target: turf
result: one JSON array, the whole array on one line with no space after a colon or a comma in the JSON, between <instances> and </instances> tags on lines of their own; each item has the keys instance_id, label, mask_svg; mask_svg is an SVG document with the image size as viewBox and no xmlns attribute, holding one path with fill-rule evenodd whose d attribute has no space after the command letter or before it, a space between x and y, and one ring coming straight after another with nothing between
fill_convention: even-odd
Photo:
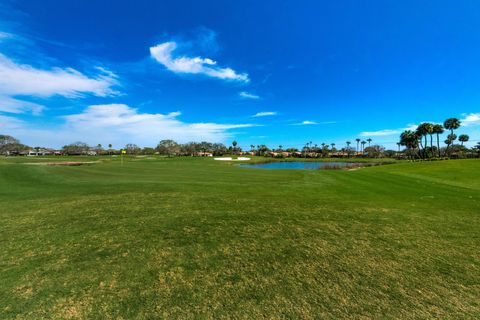
<instances>
[{"instance_id":1,"label":"turf","mask_svg":"<svg viewBox=\"0 0 480 320\"><path fill-rule=\"evenodd\" d=\"M104 157L97 163L74 167L25 164L32 159L0 159L0 319L39 319L191 319L195 318L276 319L349 318L362 319L412 319L417 318L472 319L480 317L480 160L465 160L394 164L349 171L248 169L210 159L190 158L126 158L122 166L118 158ZM90 161L99 159L77 158L64 161Z\"/></svg>"}]
</instances>

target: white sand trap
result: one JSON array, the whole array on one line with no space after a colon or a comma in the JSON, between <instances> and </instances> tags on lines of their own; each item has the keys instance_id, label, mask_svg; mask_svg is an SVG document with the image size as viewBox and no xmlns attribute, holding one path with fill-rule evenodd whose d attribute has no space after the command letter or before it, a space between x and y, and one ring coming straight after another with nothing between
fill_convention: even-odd
<instances>
[{"instance_id":1,"label":"white sand trap","mask_svg":"<svg viewBox=\"0 0 480 320\"><path fill-rule=\"evenodd\" d=\"M230 157L224 157L220 158L214 158L214 160L223 161L247 161L252 159L245 157L238 157L237 159L233 159Z\"/></svg>"}]
</instances>

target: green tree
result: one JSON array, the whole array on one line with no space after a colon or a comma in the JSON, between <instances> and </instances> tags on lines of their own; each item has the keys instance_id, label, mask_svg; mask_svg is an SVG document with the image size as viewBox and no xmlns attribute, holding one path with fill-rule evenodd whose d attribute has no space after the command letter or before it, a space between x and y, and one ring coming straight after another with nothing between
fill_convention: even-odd
<instances>
[{"instance_id":1,"label":"green tree","mask_svg":"<svg viewBox=\"0 0 480 320\"><path fill-rule=\"evenodd\" d=\"M419 138L416 132L414 132L410 130L405 130L400 136L400 142L399 140L400 145L405 146L407 150L407 152L412 158L414 154L418 157L418 153L416 150L419 145Z\"/></svg>"},{"instance_id":2,"label":"green tree","mask_svg":"<svg viewBox=\"0 0 480 320\"><path fill-rule=\"evenodd\" d=\"M361 140L362 139L356 138L358 139L355 139L357 143L356 151L358 154L359 150L359 144Z\"/></svg>"},{"instance_id":3,"label":"green tree","mask_svg":"<svg viewBox=\"0 0 480 320\"><path fill-rule=\"evenodd\" d=\"M444 127L440 124L435 124L433 127L433 133L436 134L437 146L438 157L442 156L441 155L440 144L440 134L443 134L444 132Z\"/></svg>"},{"instance_id":4,"label":"green tree","mask_svg":"<svg viewBox=\"0 0 480 320\"><path fill-rule=\"evenodd\" d=\"M368 145L368 147L370 147L372 140L373 139L369 138L367 139Z\"/></svg>"},{"instance_id":5,"label":"green tree","mask_svg":"<svg viewBox=\"0 0 480 320\"><path fill-rule=\"evenodd\" d=\"M135 144L131 143L130 143L126 145L125 148L127 154L133 154L135 155L140 153L141 152L141 148Z\"/></svg>"},{"instance_id":6,"label":"green tree","mask_svg":"<svg viewBox=\"0 0 480 320\"><path fill-rule=\"evenodd\" d=\"M75 142L65 146L62 148L64 153L68 155L82 155L87 153L90 148L87 143L81 142Z\"/></svg>"},{"instance_id":7,"label":"green tree","mask_svg":"<svg viewBox=\"0 0 480 320\"><path fill-rule=\"evenodd\" d=\"M461 143L461 145L462 147L464 143L469 141L469 136L466 134L461 134L458 138Z\"/></svg>"},{"instance_id":8,"label":"green tree","mask_svg":"<svg viewBox=\"0 0 480 320\"><path fill-rule=\"evenodd\" d=\"M238 142L234 140L232 143L232 153L235 154L236 154L237 146Z\"/></svg>"},{"instance_id":9,"label":"green tree","mask_svg":"<svg viewBox=\"0 0 480 320\"><path fill-rule=\"evenodd\" d=\"M433 142L433 137L432 139L433 129L433 124L429 123L422 123L417 127L416 132L417 136L419 137L419 141L421 146L423 150L423 156L425 159L428 155L427 152L428 144L427 139L430 134L431 142L432 144ZM422 138L424 138L424 146L422 143Z\"/></svg>"},{"instance_id":10,"label":"green tree","mask_svg":"<svg viewBox=\"0 0 480 320\"><path fill-rule=\"evenodd\" d=\"M447 138L446 142L447 144L446 152L449 148L456 138L456 135L454 135L454 130L458 129L461 125L461 123L459 119L455 118L450 118L446 120L445 120L443 125L445 129L450 130L450 134L451 138ZM455 139L452 138L455 136Z\"/></svg>"},{"instance_id":11,"label":"green tree","mask_svg":"<svg viewBox=\"0 0 480 320\"><path fill-rule=\"evenodd\" d=\"M15 154L25 150L29 148L28 147L22 144L21 144L19 140L11 136L7 135L0 135L0 154L4 154L8 155L9 154L15 153Z\"/></svg>"},{"instance_id":12,"label":"green tree","mask_svg":"<svg viewBox=\"0 0 480 320\"><path fill-rule=\"evenodd\" d=\"M346 141L346 144L347 148L346 146L347 157L350 157L350 153L351 149L350 147L351 143L350 141Z\"/></svg>"},{"instance_id":13,"label":"green tree","mask_svg":"<svg viewBox=\"0 0 480 320\"><path fill-rule=\"evenodd\" d=\"M361 140L362 150L362 154L363 154L365 147L365 145L367 142L363 140L362 142Z\"/></svg>"},{"instance_id":14,"label":"green tree","mask_svg":"<svg viewBox=\"0 0 480 320\"><path fill-rule=\"evenodd\" d=\"M161 155L167 155L168 157L176 155L180 152L180 147L178 143L173 140L169 139L165 139L167 140L161 140L157 146L156 149Z\"/></svg>"}]
</instances>

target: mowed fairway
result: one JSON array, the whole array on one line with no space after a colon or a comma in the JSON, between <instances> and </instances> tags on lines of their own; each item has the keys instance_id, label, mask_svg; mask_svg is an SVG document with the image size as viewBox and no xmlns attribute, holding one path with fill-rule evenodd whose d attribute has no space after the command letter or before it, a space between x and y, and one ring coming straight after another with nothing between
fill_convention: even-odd
<instances>
[{"instance_id":1,"label":"mowed fairway","mask_svg":"<svg viewBox=\"0 0 480 320\"><path fill-rule=\"evenodd\" d=\"M480 160L466 160L395 164L352 171L278 170L247 169L209 159L191 158L130 158L121 166L119 159L104 158L101 162L86 166L64 167L21 164L29 159L1 159L0 165L0 319L153 319L234 318L238 319L387 318L395 319L426 318L471 319L480 318Z\"/></svg>"}]
</instances>

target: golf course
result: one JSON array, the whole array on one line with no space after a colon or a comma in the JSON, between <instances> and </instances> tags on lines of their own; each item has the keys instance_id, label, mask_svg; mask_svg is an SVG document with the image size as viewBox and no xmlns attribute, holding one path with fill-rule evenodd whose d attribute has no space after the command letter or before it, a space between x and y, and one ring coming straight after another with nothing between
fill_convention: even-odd
<instances>
[{"instance_id":1,"label":"golf course","mask_svg":"<svg viewBox=\"0 0 480 320\"><path fill-rule=\"evenodd\" d=\"M0 157L0 319L323 319L429 319L480 319L480 159L434 161L398 161L392 164L347 170L258 169L240 167L238 163L195 157L125 156L123 160L112 156L85 157ZM82 165L51 165L55 161L88 162Z\"/></svg>"}]
</instances>

